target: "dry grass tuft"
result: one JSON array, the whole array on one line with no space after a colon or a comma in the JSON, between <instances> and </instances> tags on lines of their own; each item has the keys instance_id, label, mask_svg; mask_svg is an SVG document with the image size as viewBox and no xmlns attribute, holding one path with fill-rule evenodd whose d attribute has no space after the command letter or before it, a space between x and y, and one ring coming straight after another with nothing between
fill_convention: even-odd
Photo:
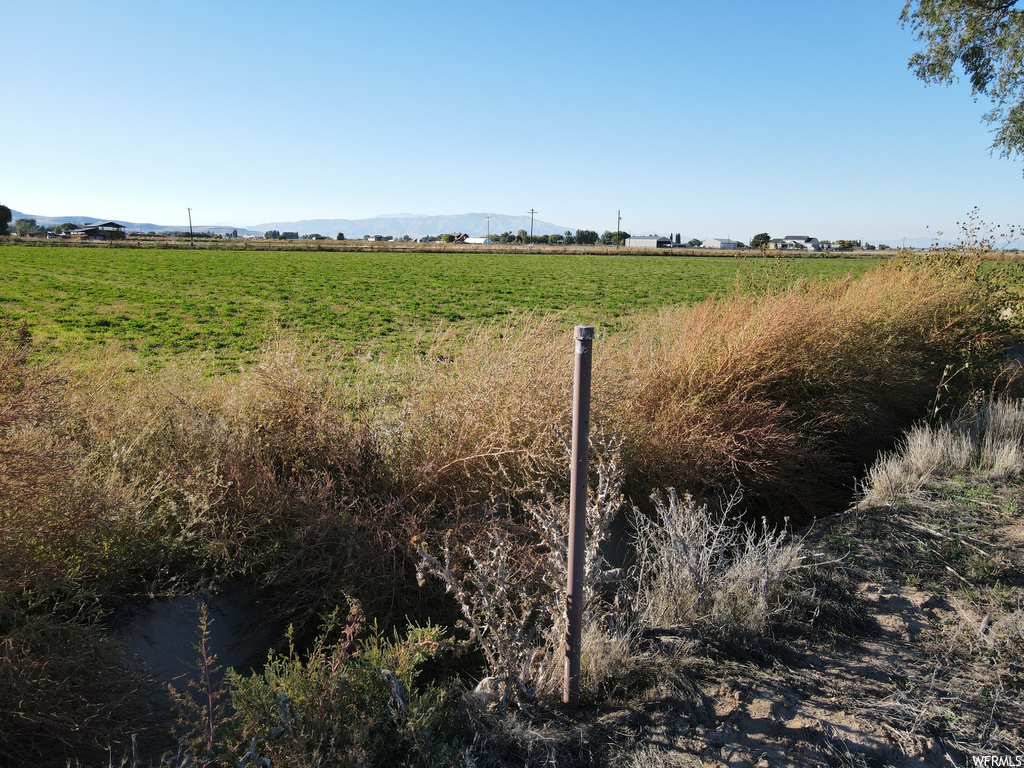
<instances>
[{"instance_id":1,"label":"dry grass tuft","mask_svg":"<svg viewBox=\"0 0 1024 768\"><path fill-rule=\"evenodd\" d=\"M1019 477L1024 468L1024 404L1015 400L991 400L967 409L955 420L932 425L920 424L912 429L895 452L884 454L868 473L863 491L864 504L883 505L917 497L928 484L965 473L976 480L1007 481Z\"/></svg>"}]
</instances>

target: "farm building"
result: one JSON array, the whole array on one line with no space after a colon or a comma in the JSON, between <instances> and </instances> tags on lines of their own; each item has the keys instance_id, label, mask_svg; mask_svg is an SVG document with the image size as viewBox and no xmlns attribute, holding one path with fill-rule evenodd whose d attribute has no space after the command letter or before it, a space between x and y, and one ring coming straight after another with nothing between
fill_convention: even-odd
<instances>
[{"instance_id":1,"label":"farm building","mask_svg":"<svg viewBox=\"0 0 1024 768\"><path fill-rule=\"evenodd\" d=\"M463 242L470 244L492 244L492 240L488 237L466 237Z\"/></svg>"},{"instance_id":2,"label":"farm building","mask_svg":"<svg viewBox=\"0 0 1024 768\"><path fill-rule=\"evenodd\" d=\"M715 238L708 238L703 243L703 247L707 248L731 250L732 249L738 249L740 243L737 241L729 239Z\"/></svg>"},{"instance_id":3,"label":"farm building","mask_svg":"<svg viewBox=\"0 0 1024 768\"><path fill-rule=\"evenodd\" d=\"M70 230L69 236L75 238L88 239L121 240L126 238L126 227L115 222L105 222L84 226L78 229Z\"/></svg>"},{"instance_id":4,"label":"farm building","mask_svg":"<svg viewBox=\"0 0 1024 768\"><path fill-rule=\"evenodd\" d=\"M778 238L770 240L769 247L775 250L796 250L815 251L822 250L819 241L815 238L802 235L788 235L783 238Z\"/></svg>"},{"instance_id":5,"label":"farm building","mask_svg":"<svg viewBox=\"0 0 1024 768\"><path fill-rule=\"evenodd\" d=\"M628 248L664 248L671 247L671 240L666 237L653 236L644 236L630 237L626 238L625 245Z\"/></svg>"}]
</instances>

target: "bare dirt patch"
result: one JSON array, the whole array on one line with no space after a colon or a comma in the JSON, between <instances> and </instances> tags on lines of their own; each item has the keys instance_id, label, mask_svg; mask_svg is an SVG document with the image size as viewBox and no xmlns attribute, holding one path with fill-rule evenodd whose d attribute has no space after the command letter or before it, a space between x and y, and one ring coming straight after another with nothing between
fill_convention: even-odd
<instances>
[{"instance_id":1,"label":"bare dirt patch","mask_svg":"<svg viewBox=\"0 0 1024 768\"><path fill-rule=\"evenodd\" d=\"M542 723L478 723L479 765L620 765L642 768L685 766L963 766L983 755L1024 756L1024 613L1024 541L1015 508L1021 491L1014 487L988 487L965 494L960 486L933 489L929 503L903 507L859 507L816 524L804 540L809 557L787 620L774 626L769 636L715 640L668 629L645 636L649 676L632 691L619 691L615 702L570 716L554 713Z\"/></svg>"}]
</instances>

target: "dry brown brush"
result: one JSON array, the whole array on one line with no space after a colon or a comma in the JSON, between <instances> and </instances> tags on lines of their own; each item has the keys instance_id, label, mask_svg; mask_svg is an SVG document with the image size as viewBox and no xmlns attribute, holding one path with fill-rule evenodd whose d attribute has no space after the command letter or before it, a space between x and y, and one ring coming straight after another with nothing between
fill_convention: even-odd
<instances>
[{"instance_id":1,"label":"dry brown brush","mask_svg":"<svg viewBox=\"0 0 1024 768\"><path fill-rule=\"evenodd\" d=\"M0 599L0 763L11 766L35 764L41 755L71 748L87 754L138 712L132 702L138 684L117 663L116 647L96 626L104 566L103 537L110 524L103 507L93 499L74 492L72 480L73 454L58 433L60 379L50 370L29 361L30 348L15 339L0 338Z\"/></svg>"},{"instance_id":2,"label":"dry brown brush","mask_svg":"<svg viewBox=\"0 0 1024 768\"><path fill-rule=\"evenodd\" d=\"M776 521L787 515L798 521L829 510L848 496L853 475L927 407L947 363L960 366L984 353L994 338L989 332L991 310L978 283L937 267L894 262L858 280L827 284L799 284L761 296L735 296L662 312L652 323L612 341L607 373L615 379L622 395L614 400L609 415L623 425L630 477L651 486L703 489L744 487L749 504L771 513Z\"/></svg>"}]
</instances>

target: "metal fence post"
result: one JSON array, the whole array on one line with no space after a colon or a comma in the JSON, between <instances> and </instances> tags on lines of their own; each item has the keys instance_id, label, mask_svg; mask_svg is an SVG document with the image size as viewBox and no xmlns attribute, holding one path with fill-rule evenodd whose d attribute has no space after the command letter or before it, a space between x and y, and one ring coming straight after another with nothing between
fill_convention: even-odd
<instances>
[{"instance_id":1,"label":"metal fence post","mask_svg":"<svg viewBox=\"0 0 1024 768\"><path fill-rule=\"evenodd\" d=\"M569 537L568 546L568 579L566 605L565 668L563 691L563 703L571 710L578 709L580 690L580 651L582 632L587 493L588 483L588 456L592 351L595 329L591 326L578 326L574 330L575 352L571 469Z\"/></svg>"}]
</instances>

